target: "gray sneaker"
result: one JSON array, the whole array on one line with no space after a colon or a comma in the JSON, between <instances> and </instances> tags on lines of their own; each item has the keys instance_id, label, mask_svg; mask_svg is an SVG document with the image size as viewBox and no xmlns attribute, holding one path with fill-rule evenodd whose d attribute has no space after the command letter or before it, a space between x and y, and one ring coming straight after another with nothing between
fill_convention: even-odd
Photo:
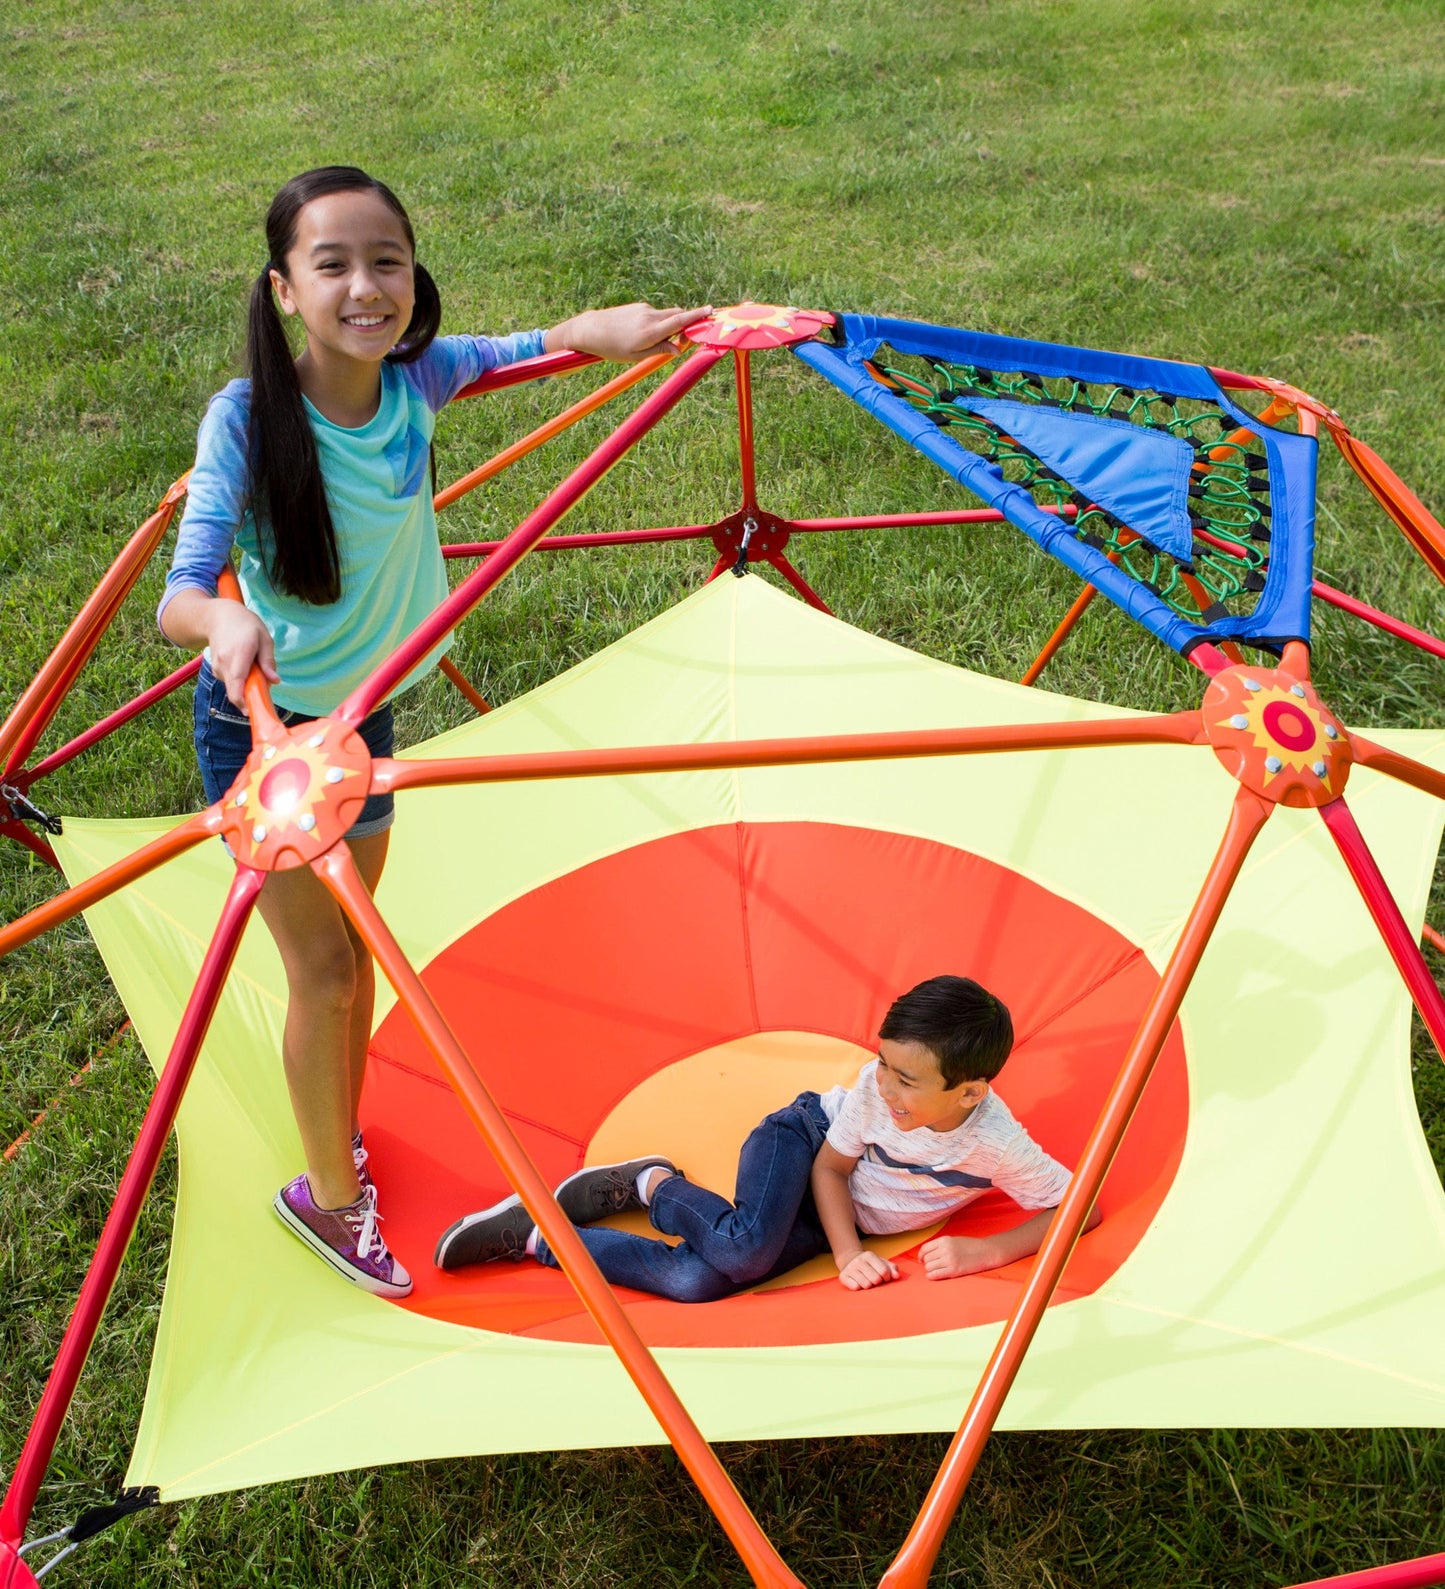
<instances>
[{"instance_id":1,"label":"gray sneaker","mask_svg":"<svg viewBox=\"0 0 1445 1589\"><path fill-rule=\"evenodd\" d=\"M412 1290L412 1280L403 1266L390 1253L380 1234L376 1187L368 1182L357 1202L337 1210L321 1209L315 1204L305 1172L282 1188L274 1200L274 1210L289 1229L348 1281L375 1295L393 1299L405 1298Z\"/></svg>"},{"instance_id":2,"label":"gray sneaker","mask_svg":"<svg viewBox=\"0 0 1445 1589\"><path fill-rule=\"evenodd\" d=\"M651 1156L615 1164L589 1167L574 1173L556 1187L554 1195L563 1212L574 1225L586 1225L612 1215L645 1207L637 1191L636 1180L647 1168L660 1167L676 1175L676 1169L672 1162L662 1156Z\"/></svg>"},{"instance_id":3,"label":"gray sneaker","mask_svg":"<svg viewBox=\"0 0 1445 1589\"><path fill-rule=\"evenodd\" d=\"M504 1258L518 1263L526 1256L525 1245L534 1228L534 1223L518 1196L514 1195L488 1208L462 1217L445 1230L438 1241L434 1256L435 1265L444 1270L452 1270L469 1265L489 1262Z\"/></svg>"}]
</instances>

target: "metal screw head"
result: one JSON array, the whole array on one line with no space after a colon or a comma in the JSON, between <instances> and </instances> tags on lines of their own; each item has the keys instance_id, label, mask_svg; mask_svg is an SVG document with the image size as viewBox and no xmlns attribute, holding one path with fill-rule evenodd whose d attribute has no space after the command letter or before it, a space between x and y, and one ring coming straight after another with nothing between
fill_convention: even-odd
<instances>
[{"instance_id":1,"label":"metal screw head","mask_svg":"<svg viewBox=\"0 0 1445 1589\"><path fill-rule=\"evenodd\" d=\"M264 825L258 824L253 827L252 834L253 842L259 844L263 842L267 835L267 830Z\"/></svg>"},{"instance_id":2,"label":"metal screw head","mask_svg":"<svg viewBox=\"0 0 1445 1589\"><path fill-rule=\"evenodd\" d=\"M314 814L308 812L300 817L297 825L304 832L310 832L316 827L316 819Z\"/></svg>"},{"instance_id":3,"label":"metal screw head","mask_svg":"<svg viewBox=\"0 0 1445 1589\"><path fill-rule=\"evenodd\" d=\"M1306 692L1302 684L1295 683L1290 686L1290 693L1301 699L1305 698Z\"/></svg>"},{"instance_id":4,"label":"metal screw head","mask_svg":"<svg viewBox=\"0 0 1445 1589\"><path fill-rule=\"evenodd\" d=\"M1324 779L1327 770L1325 761L1320 760L1313 763L1311 769L1317 777Z\"/></svg>"},{"instance_id":5,"label":"metal screw head","mask_svg":"<svg viewBox=\"0 0 1445 1589\"><path fill-rule=\"evenodd\" d=\"M318 748L323 744L325 736L324 733L319 732L309 737L307 741L308 746L312 748Z\"/></svg>"},{"instance_id":6,"label":"metal screw head","mask_svg":"<svg viewBox=\"0 0 1445 1589\"><path fill-rule=\"evenodd\" d=\"M248 796L248 791L244 789L237 793L234 799L234 805L239 808L244 806L247 802Z\"/></svg>"},{"instance_id":7,"label":"metal screw head","mask_svg":"<svg viewBox=\"0 0 1445 1589\"><path fill-rule=\"evenodd\" d=\"M1339 736L1338 731L1333 724L1324 724L1324 733L1327 738L1331 740L1337 740Z\"/></svg>"},{"instance_id":8,"label":"metal screw head","mask_svg":"<svg viewBox=\"0 0 1445 1589\"><path fill-rule=\"evenodd\" d=\"M1282 770L1283 763L1280 758L1271 755L1266 757L1264 765L1267 771L1271 774L1276 774Z\"/></svg>"},{"instance_id":9,"label":"metal screw head","mask_svg":"<svg viewBox=\"0 0 1445 1589\"><path fill-rule=\"evenodd\" d=\"M1257 693L1263 688L1259 681L1252 679L1246 678L1242 680L1244 688L1253 693Z\"/></svg>"},{"instance_id":10,"label":"metal screw head","mask_svg":"<svg viewBox=\"0 0 1445 1589\"><path fill-rule=\"evenodd\" d=\"M325 775L325 780L329 783L334 784L340 782L345 775L343 769L334 767L328 769Z\"/></svg>"},{"instance_id":11,"label":"metal screw head","mask_svg":"<svg viewBox=\"0 0 1445 1589\"><path fill-rule=\"evenodd\" d=\"M1246 714L1242 713L1237 713L1232 716L1230 720L1231 726L1238 730L1245 730L1248 726L1249 720Z\"/></svg>"}]
</instances>

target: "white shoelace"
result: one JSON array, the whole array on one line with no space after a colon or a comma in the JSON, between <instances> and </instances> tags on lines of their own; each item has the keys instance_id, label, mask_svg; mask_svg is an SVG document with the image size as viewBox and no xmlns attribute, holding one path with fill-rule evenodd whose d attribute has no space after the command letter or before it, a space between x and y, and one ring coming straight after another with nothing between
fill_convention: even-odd
<instances>
[{"instance_id":1,"label":"white shoelace","mask_svg":"<svg viewBox=\"0 0 1445 1589\"><path fill-rule=\"evenodd\" d=\"M374 1184L364 1188L360 1209L346 1214L347 1221L357 1232L356 1242L358 1256L364 1259L374 1254L379 1260L388 1256L388 1251L377 1227L382 1218L376 1209L377 1193Z\"/></svg>"},{"instance_id":2,"label":"white shoelace","mask_svg":"<svg viewBox=\"0 0 1445 1589\"><path fill-rule=\"evenodd\" d=\"M356 1173L360 1177L369 1159L369 1153L365 1146L358 1141L353 1140L352 1153L353 1161Z\"/></svg>"}]
</instances>

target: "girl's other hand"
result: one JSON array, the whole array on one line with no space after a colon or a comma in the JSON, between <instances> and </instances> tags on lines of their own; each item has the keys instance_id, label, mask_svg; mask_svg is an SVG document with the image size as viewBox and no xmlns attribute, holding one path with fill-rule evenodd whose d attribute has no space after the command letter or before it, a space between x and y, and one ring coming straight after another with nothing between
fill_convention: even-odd
<instances>
[{"instance_id":1,"label":"girl's other hand","mask_svg":"<svg viewBox=\"0 0 1445 1589\"><path fill-rule=\"evenodd\" d=\"M259 616L238 602L217 598L208 612L207 638L213 674L221 681L232 704L245 709L244 687L252 665L257 665L268 682L273 684L280 679L274 663L274 646L272 636Z\"/></svg>"},{"instance_id":2,"label":"girl's other hand","mask_svg":"<svg viewBox=\"0 0 1445 1589\"><path fill-rule=\"evenodd\" d=\"M688 326L710 315L712 307L658 309L644 302L586 311L548 330L544 345L547 352L569 349L615 361L634 362L654 355L682 351L674 339Z\"/></svg>"}]
</instances>

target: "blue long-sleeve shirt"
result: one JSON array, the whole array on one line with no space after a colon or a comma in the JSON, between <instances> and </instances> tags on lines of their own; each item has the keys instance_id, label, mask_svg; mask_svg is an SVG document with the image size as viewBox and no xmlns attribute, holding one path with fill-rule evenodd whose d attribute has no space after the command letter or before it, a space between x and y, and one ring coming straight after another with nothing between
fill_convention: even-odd
<instances>
[{"instance_id":1,"label":"blue long-sleeve shirt","mask_svg":"<svg viewBox=\"0 0 1445 1589\"><path fill-rule=\"evenodd\" d=\"M279 681L271 691L277 705L316 716L332 711L446 597L447 589L427 470L436 414L465 386L492 368L542 353L544 332L540 330L500 338L460 336L437 339L413 364L383 363L379 411L367 424L353 429L335 425L307 402L336 536L342 593L335 603L317 606L279 591L268 577L269 525L253 516L248 461L249 380L236 379L213 398L200 427L195 465L158 618L177 591L191 587L213 595L234 546L240 553L238 576L246 604L261 617L274 638ZM401 682L399 692L432 668L450 644L445 641Z\"/></svg>"}]
</instances>

